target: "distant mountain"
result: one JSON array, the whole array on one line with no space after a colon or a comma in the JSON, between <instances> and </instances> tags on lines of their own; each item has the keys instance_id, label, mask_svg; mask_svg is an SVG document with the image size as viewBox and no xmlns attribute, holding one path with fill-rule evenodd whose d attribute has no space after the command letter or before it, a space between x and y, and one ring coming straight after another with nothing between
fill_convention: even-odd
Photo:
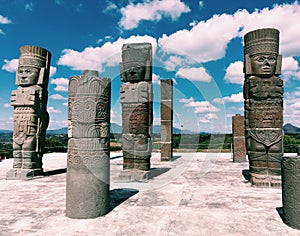
<instances>
[{"instance_id":1,"label":"distant mountain","mask_svg":"<svg viewBox=\"0 0 300 236\"><path fill-rule=\"evenodd\" d=\"M122 126L119 125L115 123L111 123L110 126L110 132L113 133L122 133Z\"/></svg>"},{"instance_id":2,"label":"distant mountain","mask_svg":"<svg viewBox=\"0 0 300 236\"><path fill-rule=\"evenodd\" d=\"M66 134L68 133L68 128L66 127L62 128L53 130L47 130L47 134L51 135ZM110 129L111 133L120 134L122 133L122 126L119 125L115 123L111 123ZM187 130L183 130L173 127L173 134L196 134L196 132L194 132ZM154 125L153 128L153 133L156 134L160 134L160 129L161 131L160 125ZM13 132L11 131L6 131L9 132ZM1 134L1 129L0 132Z\"/></svg>"},{"instance_id":3,"label":"distant mountain","mask_svg":"<svg viewBox=\"0 0 300 236\"><path fill-rule=\"evenodd\" d=\"M57 135L58 134L67 134L68 132L68 128L66 127L62 128L53 130L47 130L47 134ZM122 127L120 125L113 123L111 123L111 128L110 126L111 132L112 133L122 133Z\"/></svg>"},{"instance_id":4,"label":"distant mountain","mask_svg":"<svg viewBox=\"0 0 300 236\"><path fill-rule=\"evenodd\" d=\"M8 133L12 133L14 131L10 130L0 130L0 134Z\"/></svg>"},{"instance_id":5,"label":"distant mountain","mask_svg":"<svg viewBox=\"0 0 300 236\"><path fill-rule=\"evenodd\" d=\"M189 130L183 130L173 127L173 134L195 134L198 132L194 132ZM153 133L155 134L159 134L161 131L161 126L159 125L154 125L153 128Z\"/></svg>"},{"instance_id":6,"label":"distant mountain","mask_svg":"<svg viewBox=\"0 0 300 236\"><path fill-rule=\"evenodd\" d=\"M287 134L300 134L300 128L293 125L289 123L287 125L286 123L283 127L284 133Z\"/></svg>"},{"instance_id":7,"label":"distant mountain","mask_svg":"<svg viewBox=\"0 0 300 236\"><path fill-rule=\"evenodd\" d=\"M67 134L68 132L68 128L66 127L62 128L53 130L47 130L47 134L55 135L62 134Z\"/></svg>"}]
</instances>

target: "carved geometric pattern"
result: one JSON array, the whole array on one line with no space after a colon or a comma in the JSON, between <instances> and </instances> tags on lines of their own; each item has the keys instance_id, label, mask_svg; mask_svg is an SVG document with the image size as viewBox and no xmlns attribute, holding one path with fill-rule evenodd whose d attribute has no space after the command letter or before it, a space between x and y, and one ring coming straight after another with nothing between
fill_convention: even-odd
<instances>
[{"instance_id":1,"label":"carved geometric pattern","mask_svg":"<svg viewBox=\"0 0 300 236\"><path fill-rule=\"evenodd\" d=\"M299 205L300 199L300 157L299 156L295 157L284 157L282 161L282 190L283 212L283 219L286 224L296 229L300 229L300 224L299 220L300 214L300 203Z\"/></svg>"},{"instance_id":2,"label":"carved geometric pattern","mask_svg":"<svg viewBox=\"0 0 300 236\"><path fill-rule=\"evenodd\" d=\"M110 157L109 148L110 126L110 98L111 86L110 79L104 78L98 78L98 71L84 71L83 76L74 76L70 78L69 85L69 94L68 133L69 139L68 143L67 176L66 207L66 216L73 218L94 218L106 214L109 209L109 195Z\"/></svg>"}]
</instances>

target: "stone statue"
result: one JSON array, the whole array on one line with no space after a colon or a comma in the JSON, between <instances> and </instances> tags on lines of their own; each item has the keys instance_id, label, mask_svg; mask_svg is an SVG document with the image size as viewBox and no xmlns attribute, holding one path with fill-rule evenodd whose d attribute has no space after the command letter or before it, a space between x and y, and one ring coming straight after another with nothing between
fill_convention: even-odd
<instances>
[{"instance_id":1,"label":"stone statue","mask_svg":"<svg viewBox=\"0 0 300 236\"><path fill-rule=\"evenodd\" d=\"M244 88L245 110L245 128L246 146L250 167L251 181L253 185L260 186L280 187L281 183L281 161L283 154L283 135L282 131L283 119L283 81L278 76L281 72L281 56L278 52L279 44L279 30L267 28L265 29L260 29L247 33L244 37L245 44L244 51L245 60L244 63L244 71L245 75Z\"/></svg>"},{"instance_id":2,"label":"stone statue","mask_svg":"<svg viewBox=\"0 0 300 236\"><path fill-rule=\"evenodd\" d=\"M121 85L120 94L120 99L122 106L122 120L123 124L122 137L123 153L124 161L123 168L126 169L150 170L150 160L152 148L151 144L152 124L153 117L152 106L153 101L152 78L152 45L149 43L133 43L131 44L124 44L122 48L122 64L120 62L121 80L125 83Z\"/></svg>"},{"instance_id":3,"label":"stone statue","mask_svg":"<svg viewBox=\"0 0 300 236\"><path fill-rule=\"evenodd\" d=\"M66 216L73 218L94 218L106 214L109 210L110 161L110 154L109 150L110 138L110 111L111 81L107 78L99 78L97 71L85 70L82 76L72 76L69 81L69 103L68 126L69 130L68 135L69 139L68 144L66 200Z\"/></svg>"},{"instance_id":4,"label":"stone statue","mask_svg":"<svg viewBox=\"0 0 300 236\"><path fill-rule=\"evenodd\" d=\"M13 168L7 174L7 179L25 179L44 174L43 173L42 162L42 158L44 150L46 130L49 122L49 116L46 108L47 106L48 93L47 89L49 77L50 61L51 55L49 51L43 48L35 46L24 46L20 48L20 54L19 63L16 75L16 83L19 87L17 89L12 91L11 101L11 105L14 106L14 120L13 143L13 155L14 159Z\"/></svg>"}]
</instances>

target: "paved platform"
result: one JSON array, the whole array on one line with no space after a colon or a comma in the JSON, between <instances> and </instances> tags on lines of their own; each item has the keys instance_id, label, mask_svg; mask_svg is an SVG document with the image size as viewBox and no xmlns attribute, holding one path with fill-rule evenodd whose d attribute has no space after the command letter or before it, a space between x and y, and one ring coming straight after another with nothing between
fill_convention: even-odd
<instances>
[{"instance_id":1,"label":"paved platform","mask_svg":"<svg viewBox=\"0 0 300 236\"><path fill-rule=\"evenodd\" d=\"M292 228L284 224L278 212L279 208L282 207L281 189L263 188L252 187L245 177L248 169L248 163L232 163L231 153L174 153L174 160L170 162L160 162L160 153L153 153L152 162L151 179L132 183L120 182L118 177L122 169L122 153L113 152L111 156L111 210L107 215L93 219L78 220L65 217L66 161L66 153L53 153L44 155L44 163L45 177L31 180L5 180L5 174L12 166L12 159L0 161L0 235L40 235L44 236L60 235L64 236L75 235L215 235L300 235L300 231Z\"/></svg>"}]
</instances>

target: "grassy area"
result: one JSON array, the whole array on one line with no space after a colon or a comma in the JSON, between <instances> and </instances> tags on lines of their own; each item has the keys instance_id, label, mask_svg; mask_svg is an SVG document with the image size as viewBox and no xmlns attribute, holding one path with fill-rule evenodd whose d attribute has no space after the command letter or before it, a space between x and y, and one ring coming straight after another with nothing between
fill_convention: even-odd
<instances>
[{"instance_id":1,"label":"grassy area","mask_svg":"<svg viewBox=\"0 0 300 236\"><path fill-rule=\"evenodd\" d=\"M178 151L183 152L231 152L232 140L232 135L228 134L224 135L218 134L174 134L173 137L173 141L172 145L174 152ZM67 152L68 139L67 135L47 135L46 140L46 147L45 149L46 153L55 152ZM297 153L300 142L300 135L284 135L284 153ZM12 137L11 133L10 136L4 135L0 138L0 155L3 157L12 158ZM110 151L118 151L122 150L121 135L119 135L119 138L111 138L110 143ZM160 151L161 145L159 135L155 135L152 141L152 151Z\"/></svg>"}]
</instances>

